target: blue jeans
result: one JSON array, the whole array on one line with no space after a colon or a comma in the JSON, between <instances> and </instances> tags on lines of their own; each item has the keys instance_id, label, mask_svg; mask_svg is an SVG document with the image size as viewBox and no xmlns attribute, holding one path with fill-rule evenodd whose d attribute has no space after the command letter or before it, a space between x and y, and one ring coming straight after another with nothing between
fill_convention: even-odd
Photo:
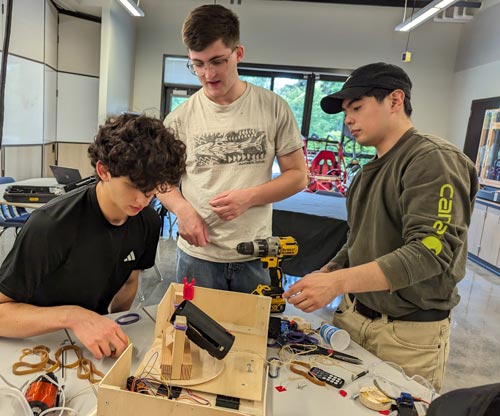
<instances>
[{"instance_id":1,"label":"blue jeans","mask_svg":"<svg viewBox=\"0 0 500 416\"><path fill-rule=\"evenodd\" d=\"M262 263L259 259L245 262L223 263L212 262L196 258L189 255L177 248L177 264L176 279L180 284L186 276L189 282L192 278L196 278L196 285L202 287L246 293L250 293L260 284L270 285L270 278L269 271L263 267Z\"/></svg>"}]
</instances>

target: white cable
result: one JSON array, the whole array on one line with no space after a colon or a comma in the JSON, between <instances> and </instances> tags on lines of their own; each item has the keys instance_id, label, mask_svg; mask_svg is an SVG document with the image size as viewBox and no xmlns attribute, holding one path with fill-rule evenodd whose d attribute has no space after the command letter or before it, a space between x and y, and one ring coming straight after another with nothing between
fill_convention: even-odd
<instances>
[{"instance_id":1,"label":"white cable","mask_svg":"<svg viewBox=\"0 0 500 416\"><path fill-rule=\"evenodd\" d=\"M46 410L39 414L39 416L45 416L45 415L55 411L61 411L61 415L63 411L71 412L78 416L80 415L79 412L71 408L67 407L54 407L52 408L46 409Z\"/></svg>"},{"instance_id":2,"label":"white cable","mask_svg":"<svg viewBox=\"0 0 500 416\"><path fill-rule=\"evenodd\" d=\"M16 388L10 387L2 387L0 390L0 397L2 396L11 397L17 400L20 404L22 410L25 416L33 416L32 410L29 405L29 404L24 396L21 391ZM22 416L16 412L15 416Z\"/></svg>"}]
</instances>

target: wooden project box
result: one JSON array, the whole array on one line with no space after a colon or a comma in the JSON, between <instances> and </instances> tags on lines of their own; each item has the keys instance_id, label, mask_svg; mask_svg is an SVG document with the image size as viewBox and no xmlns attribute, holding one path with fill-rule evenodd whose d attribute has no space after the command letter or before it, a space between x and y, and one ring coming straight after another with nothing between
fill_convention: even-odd
<instances>
[{"instance_id":1,"label":"wooden project box","mask_svg":"<svg viewBox=\"0 0 500 416\"><path fill-rule=\"evenodd\" d=\"M267 338L271 299L267 297L196 287L193 303L235 336L234 344L223 360L223 370L218 376L207 382L186 387L198 395L210 401L209 406L137 393L126 390L126 379L132 375L131 368L133 349L132 344L127 348L99 384L97 416L126 416L149 415L199 416L247 415L264 416L266 406L267 372L266 366ZM150 352L161 347L163 329L168 322L174 310L174 301L182 290L182 284L172 283L158 306L154 338ZM238 411L215 405L217 395L236 397L240 398L240 405ZM147 359L147 353L137 372ZM192 342L190 347L198 348ZM177 385L174 380L171 385Z\"/></svg>"}]
</instances>

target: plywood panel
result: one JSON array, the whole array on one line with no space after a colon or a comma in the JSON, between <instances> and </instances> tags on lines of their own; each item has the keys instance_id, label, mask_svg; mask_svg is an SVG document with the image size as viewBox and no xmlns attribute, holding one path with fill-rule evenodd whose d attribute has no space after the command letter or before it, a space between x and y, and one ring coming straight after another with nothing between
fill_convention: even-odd
<instances>
[{"instance_id":1,"label":"plywood panel","mask_svg":"<svg viewBox=\"0 0 500 416\"><path fill-rule=\"evenodd\" d=\"M58 80L57 124L57 141L66 142L92 142L97 130L97 122L99 82L98 78L62 73L58 73Z\"/></svg>"},{"instance_id":2,"label":"plywood panel","mask_svg":"<svg viewBox=\"0 0 500 416\"><path fill-rule=\"evenodd\" d=\"M43 149L44 149L43 154L43 172L42 177L53 177L52 170L51 172L49 165L56 165L56 151L57 143L55 142L44 144Z\"/></svg>"},{"instance_id":3,"label":"plywood panel","mask_svg":"<svg viewBox=\"0 0 500 416\"><path fill-rule=\"evenodd\" d=\"M17 180L21 180L41 177L42 167L42 145L36 145L34 146L9 146L4 148L5 156L5 176L9 176L13 177Z\"/></svg>"},{"instance_id":4,"label":"plywood panel","mask_svg":"<svg viewBox=\"0 0 500 416\"><path fill-rule=\"evenodd\" d=\"M60 166L73 167L79 169L82 176L83 177L91 176L94 172L87 155L89 144L65 143L57 143L57 164Z\"/></svg>"},{"instance_id":5,"label":"plywood panel","mask_svg":"<svg viewBox=\"0 0 500 416\"><path fill-rule=\"evenodd\" d=\"M62 71L95 76L99 76L100 64L100 40L101 24L67 15L60 14L59 19L59 36L58 59L58 70Z\"/></svg>"}]
</instances>

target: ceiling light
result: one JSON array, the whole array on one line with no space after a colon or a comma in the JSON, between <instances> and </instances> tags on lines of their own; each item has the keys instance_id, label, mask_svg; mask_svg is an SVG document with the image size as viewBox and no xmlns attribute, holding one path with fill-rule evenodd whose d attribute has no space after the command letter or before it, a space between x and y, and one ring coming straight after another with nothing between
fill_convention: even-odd
<instances>
[{"instance_id":1,"label":"ceiling light","mask_svg":"<svg viewBox=\"0 0 500 416\"><path fill-rule=\"evenodd\" d=\"M411 30L426 21L432 17L458 1L459 0L434 0L425 7L421 9L416 13L395 27L395 31L401 31L406 32Z\"/></svg>"},{"instance_id":2,"label":"ceiling light","mask_svg":"<svg viewBox=\"0 0 500 416\"><path fill-rule=\"evenodd\" d=\"M132 16L140 17L144 17L144 13L135 2L134 0L118 0L127 10Z\"/></svg>"}]
</instances>

